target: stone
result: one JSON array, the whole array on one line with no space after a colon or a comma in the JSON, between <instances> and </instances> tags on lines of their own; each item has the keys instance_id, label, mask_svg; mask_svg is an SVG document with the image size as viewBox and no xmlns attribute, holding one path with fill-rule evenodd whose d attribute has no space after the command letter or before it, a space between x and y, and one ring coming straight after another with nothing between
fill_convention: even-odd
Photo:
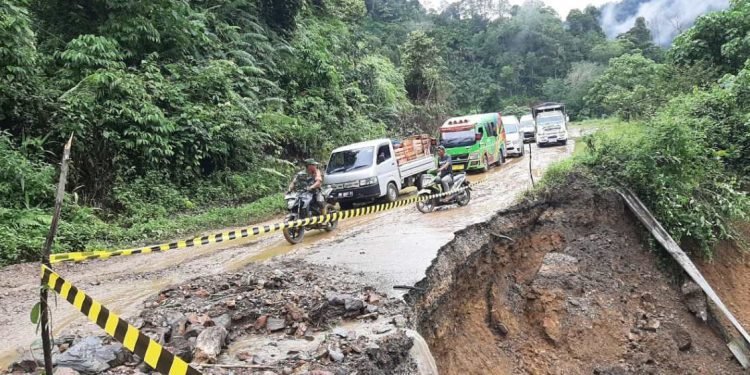
<instances>
[{"instance_id":1,"label":"stone","mask_svg":"<svg viewBox=\"0 0 750 375\"><path fill-rule=\"evenodd\" d=\"M377 304L380 302L381 298L377 293L373 292L369 292L367 296L366 302L370 303L371 304Z\"/></svg>"},{"instance_id":2,"label":"stone","mask_svg":"<svg viewBox=\"0 0 750 375\"><path fill-rule=\"evenodd\" d=\"M105 344L101 337L90 336L85 338L69 348L66 352L56 356L55 361L58 366L63 367L67 367L80 372L87 373L95 373L102 372L125 363L127 356L125 350L120 343Z\"/></svg>"},{"instance_id":3,"label":"stone","mask_svg":"<svg viewBox=\"0 0 750 375\"><path fill-rule=\"evenodd\" d=\"M689 311L695 315L699 319L704 322L706 322L708 318L708 310L707 299L700 286L691 280L689 280L682 285L681 289L685 303Z\"/></svg>"},{"instance_id":4,"label":"stone","mask_svg":"<svg viewBox=\"0 0 750 375\"><path fill-rule=\"evenodd\" d=\"M202 332L201 332L196 341L194 360L197 363L214 363L219 355L227 337L227 330L221 326L208 327Z\"/></svg>"},{"instance_id":5,"label":"stone","mask_svg":"<svg viewBox=\"0 0 750 375\"><path fill-rule=\"evenodd\" d=\"M281 318L268 318L267 321L267 325L266 325L269 332L274 332L282 330L286 328L286 320Z\"/></svg>"},{"instance_id":6,"label":"stone","mask_svg":"<svg viewBox=\"0 0 750 375\"><path fill-rule=\"evenodd\" d=\"M231 316L228 314L224 314L212 319L217 326L221 326L228 330L230 329L232 322Z\"/></svg>"},{"instance_id":7,"label":"stone","mask_svg":"<svg viewBox=\"0 0 750 375\"><path fill-rule=\"evenodd\" d=\"M352 296L346 294L332 293L326 293L326 298L329 304L334 305L344 305L346 299L352 298Z\"/></svg>"},{"instance_id":8,"label":"stone","mask_svg":"<svg viewBox=\"0 0 750 375\"><path fill-rule=\"evenodd\" d=\"M654 318L649 318L642 327L643 330L654 332L659 328L661 324L660 321Z\"/></svg>"},{"instance_id":9,"label":"stone","mask_svg":"<svg viewBox=\"0 0 750 375\"><path fill-rule=\"evenodd\" d=\"M578 273L578 260L570 255L554 252L550 252L545 255L542 261L542 264L538 272L538 276L546 277L548 278L557 277Z\"/></svg>"},{"instance_id":10,"label":"stone","mask_svg":"<svg viewBox=\"0 0 750 375\"><path fill-rule=\"evenodd\" d=\"M253 326L254 330L260 330L266 327L267 323L268 317L267 315L261 315L261 316L257 318Z\"/></svg>"},{"instance_id":11,"label":"stone","mask_svg":"<svg viewBox=\"0 0 750 375\"><path fill-rule=\"evenodd\" d=\"M254 356L251 353L244 351L242 352L237 353L236 358L241 361L245 361L246 362L252 360Z\"/></svg>"},{"instance_id":12,"label":"stone","mask_svg":"<svg viewBox=\"0 0 750 375\"><path fill-rule=\"evenodd\" d=\"M672 337L675 343L680 351L685 351L689 350L692 346L692 339L690 333L686 330L682 328L678 327L672 333Z\"/></svg>"},{"instance_id":13,"label":"stone","mask_svg":"<svg viewBox=\"0 0 750 375\"><path fill-rule=\"evenodd\" d=\"M368 314L372 314L378 312L379 308L379 307L374 305L368 304L366 304L365 308L365 312Z\"/></svg>"},{"instance_id":14,"label":"stone","mask_svg":"<svg viewBox=\"0 0 750 375\"><path fill-rule=\"evenodd\" d=\"M403 328L406 327L407 323L407 319L402 315L397 315L393 317L392 322L395 326L399 328Z\"/></svg>"},{"instance_id":15,"label":"stone","mask_svg":"<svg viewBox=\"0 0 750 375\"><path fill-rule=\"evenodd\" d=\"M293 322L297 322L301 321L305 318L305 314L303 310L293 303L287 303L285 306L285 310L287 313L287 319Z\"/></svg>"},{"instance_id":16,"label":"stone","mask_svg":"<svg viewBox=\"0 0 750 375\"><path fill-rule=\"evenodd\" d=\"M56 375L78 375L81 374L77 371L71 368L67 367L59 367L59 366L54 370L53 374Z\"/></svg>"},{"instance_id":17,"label":"stone","mask_svg":"<svg viewBox=\"0 0 750 375\"><path fill-rule=\"evenodd\" d=\"M333 334L334 334L342 338L344 338L348 337L348 331L345 329L341 327L337 327L333 329Z\"/></svg>"},{"instance_id":18,"label":"stone","mask_svg":"<svg viewBox=\"0 0 750 375\"><path fill-rule=\"evenodd\" d=\"M344 355L339 349L335 348L329 348L328 351L329 358L333 361L338 363L339 362L343 361L345 356Z\"/></svg>"},{"instance_id":19,"label":"stone","mask_svg":"<svg viewBox=\"0 0 750 375\"><path fill-rule=\"evenodd\" d=\"M559 320L556 316L548 315L543 318L543 324L544 331L549 340L556 344L560 341L561 337L561 326Z\"/></svg>"},{"instance_id":20,"label":"stone","mask_svg":"<svg viewBox=\"0 0 750 375\"><path fill-rule=\"evenodd\" d=\"M349 297L344 300L344 306L347 311L359 311L363 309L364 307L364 303L361 299L353 297Z\"/></svg>"},{"instance_id":21,"label":"stone","mask_svg":"<svg viewBox=\"0 0 750 375\"><path fill-rule=\"evenodd\" d=\"M295 332L295 336L300 337L306 336L305 335L308 329L307 325L304 323L300 323L297 328Z\"/></svg>"},{"instance_id":22,"label":"stone","mask_svg":"<svg viewBox=\"0 0 750 375\"><path fill-rule=\"evenodd\" d=\"M210 294L206 289L202 288L199 289L193 293L196 297L202 298L206 298L211 295Z\"/></svg>"},{"instance_id":23,"label":"stone","mask_svg":"<svg viewBox=\"0 0 750 375\"><path fill-rule=\"evenodd\" d=\"M383 334L391 331L392 329L392 328L386 325L382 325L384 326L377 327L373 329L373 332L377 334Z\"/></svg>"},{"instance_id":24,"label":"stone","mask_svg":"<svg viewBox=\"0 0 750 375\"><path fill-rule=\"evenodd\" d=\"M289 375L293 374L293 369L289 367L284 367L282 370L282 374L285 375Z\"/></svg>"},{"instance_id":25,"label":"stone","mask_svg":"<svg viewBox=\"0 0 750 375\"><path fill-rule=\"evenodd\" d=\"M183 336L174 336L167 346L165 344L165 348L175 355L188 362L192 361L193 351L193 346L189 340Z\"/></svg>"}]
</instances>

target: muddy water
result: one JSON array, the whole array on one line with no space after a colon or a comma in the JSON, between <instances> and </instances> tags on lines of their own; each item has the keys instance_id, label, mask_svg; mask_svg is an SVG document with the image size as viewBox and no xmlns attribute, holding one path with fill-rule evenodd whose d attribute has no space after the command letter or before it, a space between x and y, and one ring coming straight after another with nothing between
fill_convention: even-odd
<instances>
[{"instance_id":1,"label":"muddy water","mask_svg":"<svg viewBox=\"0 0 750 375\"><path fill-rule=\"evenodd\" d=\"M54 267L61 275L126 319L138 314L144 300L168 285L183 282L195 277L239 270L248 264L290 253L316 263L344 266L363 272L364 276L384 290L390 290L394 284L410 285L423 277L438 248L453 238L453 232L469 224L486 219L494 212L511 204L518 194L530 186L528 155L523 158L513 159L487 173L469 176L474 181L488 177L490 182L477 187L468 206L461 208L449 206L427 215L420 214L413 206L341 222L338 229L331 233L310 231L301 245L288 245L279 234L266 237L239 240L202 247L77 264L62 264ZM0 368L6 368L21 350L27 349L37 337L33 326L28 319L30 309L38 298L38 264L21 264L0 269ZM53 311L53 332L73 331L97 333L101 331L65 302L60 299ZM567 147L533 148L532 169L537 179L549 164L570 154L573 149L572 141ZM414 193L413 189L404 191L407 195ZM279 222L278 218L263 224Z\"/></svg>"},{"instance_id":2,"label":"muddy water","mask_svg":"<svg viewBox=\"0 0 750 375\"><path fill-rule=\"evenodd\" d=\"M468 177L473 181L488 179L486 183L477 186L473 192L470 204L464 207L444 206L429 214L421 214L414 206L401 209L341 232L336 243L324 241L312 246L312 250L293 254L313 263L341 266L361 272L364 277L381 289L395 295L403 294L405 290L393 290L394 285L412 285L421 280L440 247L451 240L454 232L474 223L486 220L496 211L510 206L522 193L531 187L530 168L537 182L549 165L570 155L575 147L572 141L566 146L538 148L535 144L531 144L531 168L529 164L529 151L524 158L510 159L500 167L496 167L486 174L473 174Z\"/></svg>"}]
</instances>

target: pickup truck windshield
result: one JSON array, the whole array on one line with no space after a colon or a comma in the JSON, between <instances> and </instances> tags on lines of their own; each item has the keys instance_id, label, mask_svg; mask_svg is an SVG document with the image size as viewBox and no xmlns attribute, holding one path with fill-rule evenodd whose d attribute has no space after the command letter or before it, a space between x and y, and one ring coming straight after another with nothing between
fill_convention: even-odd
<instances>
[{"instance_id":1,"label":"pickup truck windshield","mask_svg":"<svg viewBox=\"0 0 750 375\"><path fill-rule=\"evenodd\" d=\"M526 120L522 120L521 123L521 128L523 129L534 128L534 122L532 119L528 119Z\"/></svg>"},{"instance_id":2,"label":"pickup truck windshield","mask_svg":"<svg viewBox=\"0 0 750 375\"><path fill-rule=\"evenodd\" d=\"M350 150L336 152L332 154L326 170L327 175L346 172L371 166L373 162L374 147L366 147L365 148Z\"/></svg>"},{"instance_id":3,"label":"pickup truck windshield","mask_svg":"<svg viewBox=\"0 0 750 375\"><path fill-rule=\"evenodd\" d=\"M561 116L546 116L544 117L538 117L537 120L537 124L540 125L555 124L564 122L564 118Z\"/></svg>"},{"instance_id":4,"label":"pickup truck windshield","mask_svg":"<svg viewBox=\"0 0 750 375\"><path fill-rule=\"evenodd\" d=\"M446 147L461 147L474 145L476 142L475 133L473 129L463 131L447 132L441 132L441 144Z\"/></svg>"},{"instance_id":5,"label":"pickup truck windshield","mask_svg":"<svg viewBox=\"0 0 750 375\"><path fill-rule=\"evenodd\" d=\"M508 133L514 133L518 132L518 128L517 124L513 123L508 123L504 125L507 134Z\"/></svg>"}]
</instances>

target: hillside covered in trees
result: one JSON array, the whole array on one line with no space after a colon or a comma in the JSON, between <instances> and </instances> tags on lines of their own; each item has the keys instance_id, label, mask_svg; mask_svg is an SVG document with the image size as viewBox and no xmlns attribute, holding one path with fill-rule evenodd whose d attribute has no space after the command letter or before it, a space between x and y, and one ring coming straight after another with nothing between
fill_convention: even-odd
<instances>
[{"instance_id":1,"label":"hillside covered in trees","mask_svg":"<svg viewBox=\"0 0 750 375\"><path fill-rule=\"evenodd\" d=\"M747 53L748 1L736 1L731 10L708 16L679 38L670 52L655 45L643 19L614 39L608 39L600 25L602 13L592 6L561 17L539 0L512 6L504 1L458 1L439 13L428 13L417 0L150 0L11 0L0 3L0 234L0 264L36 258L50 219L56 168L64 140L74 134L73 167L56 251L73 250L158 239L211 226L245 223L280 208L273 195L282 190L297 159L323 156L335 146L372 137L434 130L441 120L453 114L495 111L520 114L531 104L548 98L567 102L574 119L616 114L628 119L648 118L675 94L705 87L732 91L732 85L714 86L725 73L743 77ZM737 149L729 165L744 172L744 155Z\"/></svg>"}]
</instances>

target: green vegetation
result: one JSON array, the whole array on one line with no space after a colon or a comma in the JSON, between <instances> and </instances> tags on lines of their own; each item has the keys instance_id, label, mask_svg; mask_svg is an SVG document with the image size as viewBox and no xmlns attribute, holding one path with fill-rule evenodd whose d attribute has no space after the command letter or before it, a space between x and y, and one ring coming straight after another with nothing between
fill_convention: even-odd
<instances>
[{"instance_id":1,"label":"green vegetation","mask_svg":"<svg viewBox=\"0 0 750 375\"><path fill-rule=\"evenodd\" d=\"M659 63L639 55L627 55L611 60L608 69L596 81L587 96L587 101L603 113L617 114L627 119L639 119L638 124L616 125L617 120L608 120L598 133L584 137L585 149L569 161L555 167L545 180L541 191L564 181L564 175L572 171L586 173L605 186L627 187L636 192L677 240L696 245L707 259L715 255L712 248L720 240L740 240L732 223L750 220L750 200L746 194L750 169L749 115L750 111L750 62L746 61L748 54L744 52L742 64L736 61L750 28L746 21L750 12L750 1L734 1L730 9L700 18L695 26L680 36L667 54L667 61ZM582 126L588 128L597 127L597 121L586 121Z\"/></svg>"},{"instance_id":2,"label":"green vegetation","mask_svg":"<svg viewBox=\"0 0 750 375\"><path fill-rule=\"evenodd\" d=\"M533 101L562 98L571 102L574 116L587 114L582 97L610 58L655 48L637 29L615 41L607 41L599 25L599 11L594 7L573 11L565 22L540 1L513 7L502 1L481 2L466 0L451 4L439 13L428 13L417 0L207 0L203 1L11 0L0 4L0 200L0 264L35 259L50 221L56 170L64 140L71 134L75 135L68 194L55 251L68 251L168 238L221 225L248 224L280 209L277 199L261 199L281 191L295 167L293 161L312 156L320 159L336 146L365 138L435 130L446 117L471 112L497 112L500 108L520 116ZM561 83L577 87L573 94L559 89Z\"/></svg>"}]
</instances>

